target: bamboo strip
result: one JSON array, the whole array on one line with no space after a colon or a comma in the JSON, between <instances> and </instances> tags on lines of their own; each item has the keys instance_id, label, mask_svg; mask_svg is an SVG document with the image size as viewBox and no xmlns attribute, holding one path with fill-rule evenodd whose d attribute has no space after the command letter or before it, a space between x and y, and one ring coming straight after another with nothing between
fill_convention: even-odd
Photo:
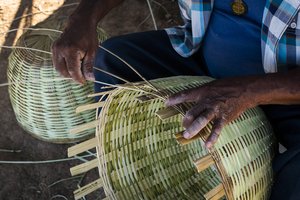
<instances>
[{"instance_id":1,"label":"bamboo strip","mask_svg":"<svg viewBox=\"0 0 300 200\"><path fill-rule=\"evenodd\" d=\"M93 104L88 104L77 107L75 112L78 113L83 112L89 110L95 109L100 107L104 107L103 106L105 102L101 101L100 102L92 103Z\"/></svg>"},{"instance_id":2,"label":"bamboo strip","mask_svg":"<svg viewBox=\"0 0 300 200\"><path fill-rule=\"evenodd\" d=\"M27 31L23 33L16 43L16 46L8 47L13 49L8 59L9 62L7 70L8 84L0 84L0 86L8 86L11 103L17 120L24 130L35 137L44 141L59 143L72 143L84 140L91 137L96 132L92 129L73 135L69 134L69 129L73 128L81 124L90 122L95 120L95 111L92 110L79 114L74 113L77 106L95 103L95 99L86 98L87 95L93 92L93 83L91 82L80 86L67 78L61 78L54 68L51 57L51 47L53 43L59 36L62 31L58 31L64 26L64 21L61 17L53 15L52 17L30 28L25 28ZM97 28L99 33L97 38L101 41L106 38L105 33Z\"/></svg>"},{"instance_id":3,"label":"bamboo strip","mask_svg":"<svg viewBox=\"0 0 300 200\"><path fill-rule=\"evenodd\" d=\"M207 199L205 200L218 200L224 196L225 196L225 191L222 183L220 184L210 191L203 196Z\"/></svg>"},{"instance_id":4,"label":"bamboo strip","mask_svg":"<svg viewBox=\"0 0 300 200\"><path fill-rule=\"evenodd\" d=\"M74 176L81 174L90 170L97 167L97 165L98 159L94 159L94 160L89 161L81 164L74 167L70 168L71 175Z\"/></svg>"},{"instance_id":5,"label":"bamboo strip","mask_svg":"<svg viewBox=\"0 0 300 200\"><path fill-rule=\"evenodd\" d=\"M68 149L68 157L72 157L79 154L84 152L88 150L96 147L97 143L96 137L76 145L69 148Z\"/></svg>"},{"instance_id":6,"label":"bamboo strip","mask_svg":"<svg viewBox=\"0 0 300 200\"><path fill-rule=\"evenodd\" d=\"M127 62L123 59L114 53L104 47L100 45L99 44L99 48L100 48L104 50L116 58L122 62L132 70L137 75L151 88L156 90L156 88L146 79L133 67Z\"/></svg>"},{"instance_id":7,"label":"bamboo strip","mask_svg":"<svg viewBox=\"0 0 300 200\"><path fill-rule=\"evenodd\" d=\"M96 179L98 180L94 181L89 184L74 191L75 200L77 200L89 194L102 187L103 185L102 181L100 179Z\"/></svg>"},{"instance_id":8,"label":"bamboo strip","mask_svg":"<svg viewBox=\"0 0 300 200\"><path fill-rule=\"evenodd\" d=\"M94 128L97 126L98 122L98 120L94 120L96 121L89 122L78 126L74 128L69 130L69 133L72 134L76 134L89 129Z\"/></svg>"},{"instance_id":9,"label":"bamboo strip","mask_svg":"<svg viewBox=\"0 0 300 200\"><path fill-rule=\"evenodd\" d=\"M194 162L194 163L196 167L198 172L200 172L208 168L213 164L214 164L214 161L211 155L209 154L205 156Z\"/></svg>"},{"instance_id":10,"label":"bamboo strip","mask_svg":"<svg viewBox=\"0 0 300 200\"><path fill-rule=\"evenodd\" d=\"M144 94L146 95L142 95L135 98L142 102L144 102L152 100L157 98L159 97L149 94Z\"/></svg>"},{"instance_id":11,"label":"bamboo strip","mask_svg":"<svg viewBox=\"0 0 300 200\"><path fill-rule=\"evenodd\" d=\"M174 134L175 139L179 139L180 138L184 136L182 136L183 132L182 130L181 132Z\"/></svg>"},{"instance_id":12,"label":"bamboo strip","mask_svg":"<svg viewBox=\"0 0 300 200\"><path fill-rule=\"evenodd\" d=\"M156 112L156 114L157 114L159 118L163 120L171 117L175 115L180 114L179 111L171 107L170 107L163 109Z\"/></svg>"},{"instance_id":13,"label":"bamboo strip","mask_svg":"<svg viewBox=\"0 0 300 200\"><path fill-rule=\"evenodd\" d=\"M91 94L88 95L89 99L91 97L96 97L106 95L111 93L112 91L113 90L110 90L106 91L97 93Z\"/></svg>"},{"instance_id":14,"label":"bamboo strip","mask_svg":"<svg viewBox=\"0 0 300 200\"><path fill-rule=\"evenodd\" d=\"M267 197L272 184L271 155L270 151L271 133L268 129L264 116L253 110L248 111L234 122L225 127L213 149L209 149L210 155L207 155L207 150L202 140L185 140L180 143L189 142L186 146L180 147L176 140L183 139L181 130L185 130L182 126L182 118L186 110L190 108L193 104L186 104L180 105L180 115L175 115L165 120L161 120L156 113L160 110L165 110L164 103L164 98L173 94L202 84L206 79L194 77L175 77L171 78L154 80L150 82L160 91L165 90L165 94L158 94L146 84L135 84L134 90L128 90L123 87L118 87L107 97L106 102L98 117L99 123L96 129L97 145L98 171L103 183L103 188L108 199L190 199L199 199L203 198L215 200L224 197L226 192L226 199L237 199L242 198L246 200L257 199L263 199ZM140 102L137 97L150 94L159 97L152 101ZM210 123L199 135L204 141L212 127Z\"/></svg>"},{"instance_id":15,"label":"bamboo strip","mask_svg":"<svg viewBox=\"0 0 300 200\"><path fill-rule=\"evenodd\" d=\"M183 133L177 133L175 136L175 137L177 141L180 145L186 145L191 143L195 141L196 140L200 139L201 138L201 134L200 133L194 136L193 138L189 139L185 139L182 134Z\"/></svg>"}]
</instances>

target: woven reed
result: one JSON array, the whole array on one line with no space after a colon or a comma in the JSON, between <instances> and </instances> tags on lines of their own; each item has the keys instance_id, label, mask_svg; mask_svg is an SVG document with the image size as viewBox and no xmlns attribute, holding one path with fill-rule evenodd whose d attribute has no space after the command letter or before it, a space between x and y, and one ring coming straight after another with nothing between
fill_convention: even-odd
<instances>
[{"instance_id":1,"label":"woven reed","mask_svg":"<svg viewBox=\"0 0 300 200\"><path fill-rule=\"evenodd\" d=\"M26 47L23 49L15 48L9 56L9 64L7 74L9 82L17 82L9 87L9 91L11 103L18 122L23 129L37 138L45 141L57 143L66 143L79 141L87 138L94 134L95 130L87 130L79 134L69 134L69 129L81 124L95 120L95 115L93 111L88 111L78 114L73 111L80 105L93 103L93 98L86 98L88 94L93 93L93 84L91 83L81 86L69 80L63 80L55 70L52 64L51 54L33 50L34 49L50 52L51 44L58 38L60 34L57 30L61 30L64 21L54 18L32 27L37 30L26 31L18 40L16 46ZM103 31L99 29L99 41L105 40L106 35ZM53 28L53 30L46 30L43 28Z\"/></svg>"},{"instance_id":2,"label":"woven reed","mask_svg":"<svg viewBox=\"0 0 300 200\"><path fill-rule=\"evenodd\" d=\"M182 90L199 86L212 80L207 77L180 76L150 81L152 86L142 83L135 84L134 90L129 90L122 88L115 89L107 97L98 119L99 123L96 129L96 142L91 142L86 148L78 147L74 147L82 151L95 146L97 150L97 165L100 176L98 187L102 186L108 199L216 199L223 198L232 199L255 200L268 198L272 184L272 171L271 164L274 150L273 146L274 140L271 127L263 113L259 108L249 109L236 120L225 127L219 139L212 150L208 152L204 145L203 141L207 136L211 127L210 123L201 133L202 139L194 140L185 145L180 145L174 135L184 130L181 124L183 113L193 105L188 102L176 108L181 114L172 114L167 118L162 120L156 115L164 109L164 99L168 96ZM197 173L195 161L207 156L213 157L213 165ZM224 188L224 193L219 193L211 197L208 195L217 188ZM139 101L141 96L150 94L150 101ZM80 191L76 191L75 195L78 200ZM93 185L85 187L92 189Z\"/></svg>"}]
</instances>

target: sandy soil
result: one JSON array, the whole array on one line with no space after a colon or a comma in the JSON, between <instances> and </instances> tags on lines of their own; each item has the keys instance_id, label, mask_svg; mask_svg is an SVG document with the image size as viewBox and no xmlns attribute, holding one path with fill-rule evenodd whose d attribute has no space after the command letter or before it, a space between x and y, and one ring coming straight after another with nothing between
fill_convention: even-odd
<instances>
[{"instance_id":1,"label":"sandy soil","mask_svg":"<svg viewBox=\"0 0 300 200\"><path fill-rule=\"evenodd\" d=\"M65 180L64 179L70 178L69 168L80 162L79 161L65 162L48 164L0 164L0 200L45 200L49 199L54 200L73 199L73 191L79 182L83 185L98 177L97 172L93 171L80 178ZM0 90L0 162L9 160L18 161L30 161L58 159L67 157L66 153L69 145L59 145L46 143L33 138L25 132L17 125L7 92L7 88L3 87ZM35 24L47 18L51 12L63 5L77 3L77 1L48 0L44 1L40 0L0 0L0 45L12 46L22 33L21 29ZM148 30L152 30L153 26L147 5L146 0L127 0L124 4L112 11L101 23L102 28L111 36L132 32ZM154 13L159 28L172 26L179 23L178 10L176 1L166 0L156 0L153 4ZM0 50L0 83L7 82L6 75L7 60L10 50L2 48ZM85 199L101 199L103 195L101 189ZM19 31L8 34L3 34L3 32L17 28ZM12 150L20 150L20 152L10 153L4 151L5 149ZM28 16L17 20L12 20L21 16Z\"/></svg>"}]
</instances>

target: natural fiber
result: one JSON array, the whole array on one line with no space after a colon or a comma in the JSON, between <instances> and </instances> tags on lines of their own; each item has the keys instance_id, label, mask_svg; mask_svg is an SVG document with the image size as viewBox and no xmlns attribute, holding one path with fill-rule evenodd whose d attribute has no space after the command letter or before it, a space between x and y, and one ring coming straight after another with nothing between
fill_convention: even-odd
<instances>
[{"instance_id":1,"label":"natural fiber","mask_svg":"<svg viewBox=\"0 0 300 200\"><path fill-rule=\"evenodd\" d=\"M24 47L14 49L9 57L9 64L7 74L10 85L9 92L12 106L19 124L28 132L39 139L51 142L62 143L74 142L85 139L93 134L95 130L87 130L79 134L69 134L69 129L81 124L95 120L95 113L92 111L88 111L78 114L75 113L75 108L80 105L94 103L94 98L87 98L88 94L93 93L93 84L89 83L82 86L75 83L70 80L62 80L59 75L55 70L52 64L50 49L54 41L58 38L60 34L57 30L61 30L63 26L63 21L54 18L31 28L22 35L17 42L16 46ZM106 38L105 33L99 29L99 36L100 42Z\"/></svg>"},{"instance_id":2,"label":"natural fiber","mask_svg":"<svg viewBox=\"0 0 300 200\"><path fill-rule=\"evenodd\" d=\"M219 139L212 150L208 152L204 145L203 141L209 134L212 125L208 125L200 134L202 139L183 140L180 133L185 129L181 126L183 114L193 105L189 102L180 106L166 109L164 103L165 98L179 91L199 86L213 79L207 77L181 76L149 81L151 85L144 82L134 84L134 90L129 90L121 87L102 95L104 100L96 127L96 138L90 140L69 149L69 157L95 147L97 151L97 159L82 164L71 169L71 174L76 175L97 167L101 178L75 192L76 200L102 186L108 199L218 199L223 198L252 200L268 198L273 181L271 163L273 156L273 148L274 140L271 127L263 113L259 108L249 109L240 117L225 127ZM131 84L126 87L133 87Z\"/></svg>"}]
</instances>

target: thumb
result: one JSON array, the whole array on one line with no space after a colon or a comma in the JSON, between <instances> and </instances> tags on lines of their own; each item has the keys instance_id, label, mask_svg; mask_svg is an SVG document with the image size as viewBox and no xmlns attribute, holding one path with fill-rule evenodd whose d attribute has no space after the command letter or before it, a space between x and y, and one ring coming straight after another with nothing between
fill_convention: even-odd
<instances>
[{"instance_id":1,"label":"thumb","mask_svg":"<svg viewBox=\"0 0 300 200\"><path fill-rule=\"evenodd\" d=\"M86 80L89 80L94 81L95 79L93 71L94 63L94 61L95 51L91 51L87 52L87 53L83 59L82 64L82 71L84 76Z\"/></svg>"},{"instance_id":2,"label":"thumb","mask_svg":"<svg viewBox=\"0 0 300 200\"><path fill-rule=\"evenodd\" d=\"M182 91L171 96L166 100L165 105L167 106L171 106L186 102L195 102L197 95L198 97L197 88L195 89L190 89Z\"/></svg>"}]
</instances>

